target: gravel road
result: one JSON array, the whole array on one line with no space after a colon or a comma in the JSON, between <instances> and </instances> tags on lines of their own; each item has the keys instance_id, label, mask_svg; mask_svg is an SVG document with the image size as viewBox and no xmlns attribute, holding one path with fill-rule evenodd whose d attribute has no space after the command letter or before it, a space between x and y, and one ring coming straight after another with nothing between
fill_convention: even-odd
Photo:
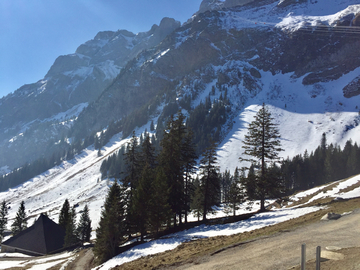
<instances>
[{"instance_id":1,"label":"gravel road","mask_svg":"<svg viewBox=\"0 0 360 270\"><path fill-rule=\"evenodd\" d=\"M166 269L177 269L204 270L219 269L223 270L230 269L249 269L253 270L274 269L287 269L300 264L301 244L306 243L306 259L309 260L315 259L316 255L315 251L317 246L321 246L323 251L327 247L337 247L341 248L360 247L360 208L350 214L344 216L337 220L321 221L289 231L282 232L272 236L262 238L233 247L228 248L215 254L202 257L194 262L168 268ZM351 269L360 269L360 264L358 268Z\"/></svg>"}]
</instances>

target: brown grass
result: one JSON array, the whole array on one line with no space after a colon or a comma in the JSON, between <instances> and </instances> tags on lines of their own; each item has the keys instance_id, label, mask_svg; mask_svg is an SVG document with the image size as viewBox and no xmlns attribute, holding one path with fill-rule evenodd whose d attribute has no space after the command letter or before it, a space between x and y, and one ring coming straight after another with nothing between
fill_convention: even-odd
<instances>
[{"instance_id":1,"label":"brown grass","mask_svg":"<svg viewBox=\"0 0 360 270\"><path fill-rule=\"evenodd\" d=\"M319 211L302 216L298 218L252 231L229 236L222 236L214 237L187 242L182 244L173 250L167 251L159 254L143 257L137 260L124 264L115 268L116 269L134 270L139 269L161 269L186 263L195 263L200 260L202 256L210 256L224 250L250 241L295 229L295 228L309 224L320 220L322 216L329 212L342 213L354 210L354 209L359 208L360 202L360 198L350 200L338 201L334 201L330 198L316 201L311 203L310 205L327 205L327 208Z\"/></svg>"}]
</instances>

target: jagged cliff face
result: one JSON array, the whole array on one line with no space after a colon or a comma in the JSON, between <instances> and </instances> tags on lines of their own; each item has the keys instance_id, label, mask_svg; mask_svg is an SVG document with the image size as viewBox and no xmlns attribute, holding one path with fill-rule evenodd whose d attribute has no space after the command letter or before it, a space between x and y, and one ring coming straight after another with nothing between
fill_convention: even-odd
<instances>
[{"instance_id":1,"label":"jagged cliff face","mask_svg":"<svg viewBox=\"0 0 360 270\"><path fill-rule=\"evenodd\" d=\"M242 104L262 91L263 85L260 70L270 72L274 75L280 73L292 73L294 79L301 78L304 86L338 79L343 75L360 66L360 53L357 49L358 39L354 37L352 32L342 31L344 26L350 27L355 16L350 9L333 22L335 29L331 29L320 18L302 20L303 28L296 23L296 12L301 8L290 1L264 1L244 3L229 9L224 9L225 4L231 2L213 1L204 1L201 7L207 6L210 10L193 17L192 21L175 31L156 47L138 55L106 90L97 101L87 108L79 118L82 125L89 129L100 129L106 123L105 119L118 120L130 114L143 106L150 107L158 100L169 102L175 102L186 95L191 95L194 99L210 85L221 85L232 90L233 100L233 108L241 108ZM344 95L348 97L356 95L356 79L350 86L344 89ZM283 27L279 18L284 18L292 11L294 23ZM301 1L310 8L312 7L309 1ZM318 25L311 26L316 19ZM222 9L218 9L218 4L222 4Z\"/></svg>"},{"instance_id":2,"label":"jagged cliff face","mask_svg":"<svg viewBox=\"0 0 360 270\"><path fill-rule=\"evenodd\" d=\"M326 92L321 83L337 80L360 66L359 35L355 27L358 22L359 7L355 1L332 0L325 14L323 10L324 1L263 0L259 1L235 0L230 1L204 0L199 13L182 26L170 19L164 19L159 27L154 27L148 32L137 35L124 31L99 33L94 39L80 46L74 55L62 56L57 59L44 79L35 84L22 87L12 95L1 100L1 108L5 113L1 115L2 141L17 138L10 143L3 143L3 148L17 149L21 146L46 142L45 136L39 139L26 134L19 137L21 123L25 123L38 119L49 118L57 112L78 108L77 112L86 107L73 124L65 121L52 123L48 131L55 135L64 132L72 125L73 133L84 134L105 128L110 121L116 121L132 115L136 118L144 118L143 122L162 113L161 108L168 103L178 103L187 96L191 97L191 106L195 107L205 97L212 86L227 88L231 104L229 110L230 118L243 109L244 104L262 92L265 84L262 74L267 71L274 76L278 74L291 74L292 80L301 80L303 87L314 85L315 90L310 93L311 98ZM359 93L359 76L354 76L347 85L338 90L341 96L354 99ZM34 159L41 152L29 149L27 156L20 161ZM72 111L67 111L68 119L77 114ZM8 162L4 157L0 162L0 167ZM40 133L33 125L32 134ZM277 87L274 82L273 88L276 93ZM326 15L334 15L330 20ZM138 123L132 123L132 128ZM280 94L274 93L275 98Z\"/></svg>"},{"instance_id":3,"label":"jagged cliff face","mask_svg":"<svg viewBox=\"0 0 360 270\"><path fill-rule=\"evenodd\" d=\"M59 56L43 79L33 84L25 85L0 100L0 168L4 165L19 166L27 161L35 159L44 150L38 147L45 144L56 136L59 140L68 130L76 114L89 103L97 99L104 89L109 86L129 60L133 58L144 49L150 48L158 44L170 33L180 26L179 22L169 18L164 18L159 25L155 25L147 32L134 34L125 30L100 32L91 40L79 46L75 53L70 55ZM60 118L54 116L60 114Z\"/></svg>"}]
</instances>

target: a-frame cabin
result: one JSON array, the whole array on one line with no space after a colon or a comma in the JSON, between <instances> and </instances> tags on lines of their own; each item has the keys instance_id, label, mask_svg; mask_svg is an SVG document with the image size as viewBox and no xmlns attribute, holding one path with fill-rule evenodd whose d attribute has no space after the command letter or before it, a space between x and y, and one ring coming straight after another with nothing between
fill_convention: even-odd
<instances>
[{"instance_id":1,"label":"a-frame cabin","mask_svg":"<svg viewBox=\"0 0 360 270\"><path fill-rule=\"evenodd\" d=\"M65 230L59 225L42 213L40 216L32 226L19 233L1 244L1 252L18 252L34 256L39 256L43 255L56 253L64 250L64 246Z\"/></svg>"}]
</instances>

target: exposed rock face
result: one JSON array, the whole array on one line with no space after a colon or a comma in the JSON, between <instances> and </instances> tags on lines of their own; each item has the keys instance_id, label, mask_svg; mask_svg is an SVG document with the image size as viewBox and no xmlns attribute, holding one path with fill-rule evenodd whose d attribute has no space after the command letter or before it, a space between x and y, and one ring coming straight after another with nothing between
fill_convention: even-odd
<instances>
[{"instance_id":1,"label":"exposed rock face","mask_svg":"<svg viewBox=\"0 0 360 270\"><path fill-rule=\"evenodd\" d=\"M299 4L304 3L309 1L307 0L280 0L278 4L278 7L285 7L291 5Z\"/></svg>"},{"instance_id":2,"label":"exposed rock face","mask_svg":"<svg viewBox=\"0 0 360 270\"><path fill-rule=\"evenodd\" d=\"M23 86L12 94L0 100L0 167L7 164L11 167L20 166L26 161L33 160L46 153L56 145L53 140L68 136L78 139L83 139L90 134L108 126L109 122L130 119L120 128L129 129L147 122L149 116L163 104L172 103L178 105L186 95L193 100L208 86L236 89L233 103L228 110L239 110L243 104L261 92L263 87L262 77L263 71L271 74L292 73L291 78L302 78L303 85L310 85L335 80L360 66L360 53L358 41L343 31L334 31L332 26L326 34L322 25L293 31L284 30L271 24L255 25L254 20L278 20L280 15L284 18L300 4L310 3L315 5L317 1L273 0L252 1L248 0L204 0L201 4L199 13L182 26L173 19L165 18L147 32L134 34L125 30L100 32L91 40L79 46L74 54L58 57L44 79L36 83ZM54 120L53 116L61 112L66 112L80 105L81 108L88 106L80 115L69 113L62 121ZM343 27L356 23L357 17L345 12L345 16L333 24ZM351 97L358 94L358 80L344 88L344 95ZM22 151L26 147L26 154L19 156L10 154ZM282 92L274 86L274 98ZM256 14L248 21L242 19L250 14ZM326 91L320 87L313 97ZM73 131L70 136L68 131L71 127Z\"/></svg>"},{"instance_id":3,"label":"exposed rock face","mask_svg":"<svg viewBox=\"0 0 360 270\"><path fill-rule=\"evenodd\" d=\"M158 44L169 34L180 26L180 22L170 18L163 18L159 26L155 24L148 32L135 34L125 30L100 32L91 40L79 46L74 54L59 56L43 79L33 84L24 85L13 93L0 99L0 153L0 167L6 164L11 167L20 166L27 161L32 160L42 148L34 147L29 155L14 155L15 152L29 148L30 136L38 143L45 144L48 139L52 139L56 136L60 137L68 131L69 125L59 124L49 121L54 115L65 112L81 104L90 103L96 100L105 88L108 87L124 66L140 52ZM25 134L27 139L23 135L19 136L25 129L29 131ZM43 134L39 139L39 134Z\"/></svg>"},{"instance_id":4,"label":"exposed rock face","mask_svg":"<svg viewBox=\"0 0 360 270\"><path fill-rule=\"evenodd\" d=\"M343 88L344 97L349 98L356 96L360 94L360 76L358 76L347 85Z\"/></svg>"},{"instance_id":5,"label":"exposed rock face","mask_svg":"<svg viewBox=\"0 0 360 270\"><path fill-rule=\"evenodd\" d=\"M349 14L341 18L336 22L336 26L351 26L352 22L352 21L354 18L354 14Z\"/></svg>"},{"instance_id":6,"label":"exposed rock face","mask_svg":"<svg viewBox=\"0 0 360 270\"><path fill-rule=\"evenodd\" d=\"M254 2L254 0L228 0L224 1L218 0L203 0L200 6L198 13L202 13L208 11L215 10L219 10L223 8L230 8L232 7L245 5L249 3Z\"/></svg>"},{"instance_id":7,"label":"exposed rock face","mask_svg":"<svg viewBox=\"0 0 360 270\"><path fill-rule=\"evenodd\" d=\"M357 14L354 18L352 22L352 25L355 26L360 27L360 14Z\"/></svg>"}]
</instances>

